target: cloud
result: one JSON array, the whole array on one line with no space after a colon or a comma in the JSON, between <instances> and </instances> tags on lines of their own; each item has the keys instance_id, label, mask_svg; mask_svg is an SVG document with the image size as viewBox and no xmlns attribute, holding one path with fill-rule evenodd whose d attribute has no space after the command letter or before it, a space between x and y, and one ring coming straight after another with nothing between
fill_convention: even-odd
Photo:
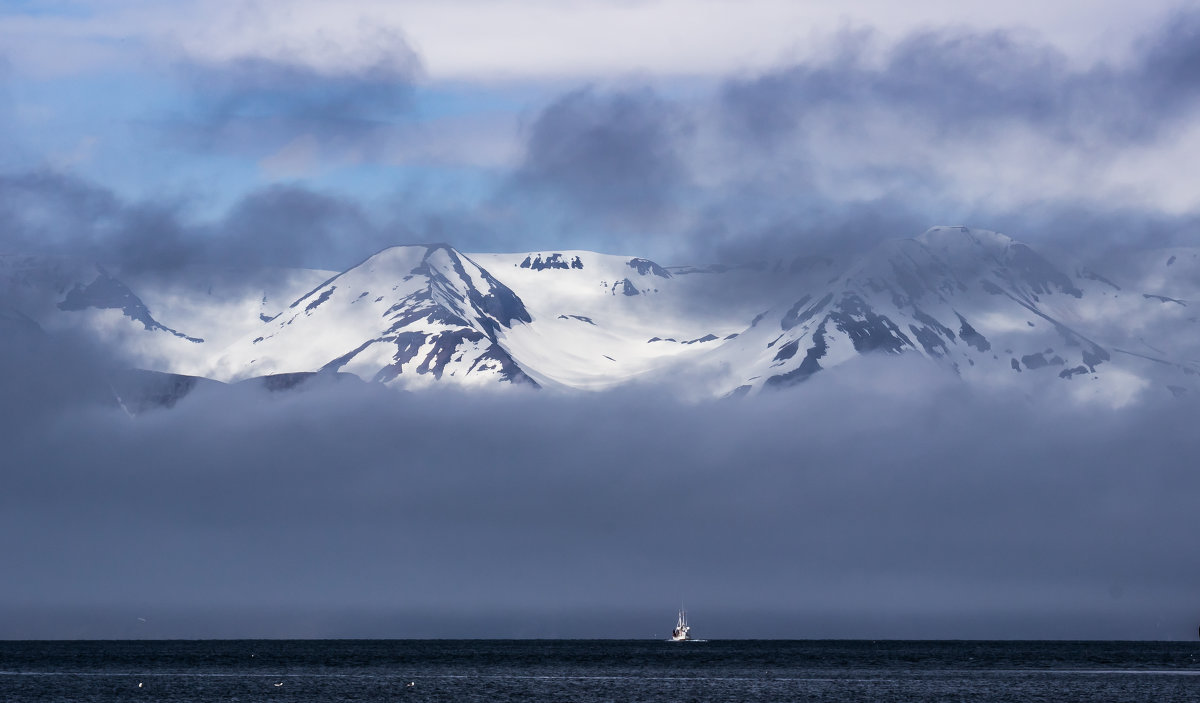
<instances>
[{"instance_id":1,"label":"cloud","mask_svg":"<svg viewBox=\"0 0 1200 703\"><path fill-rule=\"evenodd\" d=\"M1144 55L1134 72L1144 83L1146 91L1170 110L1184 110L1193 108L1200 95L1200 11L1179 10L1168 18L1161 30L1142 39L1139 43Z\"/></svg>"},{"instance_id":2,"label":"cloud","mask_svg":"<svg viewBox=\"0 0 1200 703\"><path fill-rule=\"evenodd\" d=\"M50 172L38 172L0 177L0 226L4 250L13 253L48 254L95 261L131 273L170 273L189 266L207 266L237 270L273 267L347 268L382 247L409 242L414 238L400 224L382 225L357 201L297 186L272 186L247 193L216 221L199 221L189 215L186 202L126 201L108 189L82 179Z\"/></svg>"},{"instance_id":3,"label":"cloud","mask_svg":"<svg viewBox=\"0 0 1200 703\"><path fill-rule=\"evenodd\" d=\"M1047 256L1066 251L1077 260L1096 263L1104 261L1108 257L1142 249L1194 246L1200 231L1200 213L1171 214L1145 209L1122 207L1100 208L1091 203L1064 201L1039 204L1020 211L993 211L983 208L969 216L971 221L987 221L993 229L1006 232L1036 248L1048 247ZM1113 268L1121 268L1118 262Z\"/></svg>"},{"instance_id":4,"label":"cloud","mask_svg":"<svg viewBox=\"0 0 1200 703\"><path fill-rule=\"evenodd\" d=\"M185 143L199 149L218 149L267 155L299 140L310 140L335 157L353 161L372 157L371 149L383 141L396 126L409 118L413 103L413 87L421 72L421 60L399 33L376 30L376 57L371 64L326 70L311 65L299 57L246 55L215 62L187 61L177 67L193 101L188 111L170 122L170 132Z\"/></svg>"},{"instance_id":5,"label":"cloud","mask_svg":"<svg viewBox=\"0 0 1200 703\"><path fill-rule=\"evenodd\" d=\"M278 9L238 5L250 26L272 30L260 47L240 33L203 51L189 44L173 65L190 101L165 126L185 161L201 155L244 159L266 179L311 177L313 182L345 186L380 174L340 167L398 162L396 208L374 223L377 231L401 222L420 239L446 239L465 248L579 247L632 252L683 264L707 258L792 256L838 245L859 248L879 239L914 234L934 224L959 224L1004 229L1020 239L1050 239L1043 222L1065 218L1022 215L1082 209L1123 220L1145 217L1186 222L1200 207L1186 167L1200 155L1195 82L1188 69L1195 60L1196 12L1181 12L1119 54L1125 43L1093 61L1061 45L1061 35L1014 29L928 28L902 33L910 24L883 21L876 32L845 33L781 66L728 76L710 93L703 83L618 79L567 91L542 103L519 135L506 130L515 113L510 96L528 100L528 87L490 87L486 103L506 126L474 145L453 130L476 134L490 113L452 124L470 87L455 86L449 99L434 85L428 105L455 113L425 121L413 112L427 86L421 58L395 22L365 22L362 14L331 20L329 32L312 31L320 22L287 24ZM168 229L188 204L140 202L145 228ZM398 181L426 176L432 185L411 187ZM372 206L333 198L364 213ZM97 172L112 158L99 148ZM204 26L211 34L233 15ZM74 217L84 232L95 227Z\"/></svg>"},{"instance_id":6,"label":"cloud","mask_svg":"<svg viewBox=\"0 0 1200 703\"><path fill-rule=\"evenodd\" d=\"M1064 142L1108 145L1149 140L1194 112L1200 91L1192 70L1198 60L1195 49L1200 13L1180 13L1162 29L1139 42L1142 52L1128 67L1104 63L1082 68L1073 65L1066 53L1028 33L1009 30L932 29L915 32L887 50L881 63L872 59L879 49L871 34L846 34L834 56L822 62L797 64L725 84L721 102L732 127L766 148L804 128L813 115L829 109L849 119L851 129L858 114L874 120L881 110L932 128L934 136L978 138L1015 123Z\"/></svg>"},{"instance_id":7,"label":"cloud","mask_svg":"<svg viewBox=\"0 0 1200 703\"><path fill-rule=\"evenodd\" d=\"M16 301L0 296L0 362L7 371L0 375L0 423L4 428L3 435L17 437L33 427L42 432L66 412L72 412L84 407L115 407L106 375L117 366L108 351L82 335L66 333L49 335L34 321L13 307Z\"/></svg>"},{"instance_id":8,"label":"cloud","mask_svg":"<svg viewBox=\"0 0 1200 703\"><path fill-rule=\"evenodd\" d=\"M1186 244L1200 201L1186 187L1191 153L1200 149L1200 131L1194 128L1199 97L1189 72L1197 14L1183 11L1133 44L1129 57L1084 63L1029 30L918 29L891 43L880 33L865 31L840 34L827 53L759 73L728 78L712 93L589 87L564 93L540 110L523 135L522 157L491 203L511 213L511 224L550 240L539 245L584 246L604 250L633 249L653 257L690 262L707 257L738 260L785 258L831 250L859 251L883 239L914 235L937 224L962 224L1003 230L1019 239L1101 250L1138 238L1151 245Z\"/></svg>"},{"instance_id":9,"label":"cloud","mask_svg":"<svg viewBox=\"0 0 1200 703\"><path fill-rule=\"evenodd\" d=\"M649 228L672 216L680 195L687 187L688 176L681 152L689 129L684 113L649 89L601 93L589 87L562 95L540 112L528 130L522 161L502 191L502 196L528 196L535 205L564 206L576 214L600 223Z\"/></svg>"},{"instance_id":10,"label":"cloud","mask_svg":"<svg viewBox=\"0 0 1200 703\"><path fill-rule=\"evenodd\" d=\"M254 191L210 223L187 217L187 202L128 201L85 179L45 172L5 176L0 201L8 241L123 259L137 269L178 267L190 262L280 263L336 268L352 264L383 245L441 239L467 249L557 246L630 251L675 263L786 258L834 250L859 251L882 239L913 235L935 224L962 224L997 229L1029 242L1104 249L1138 240L1161 246L1187 243L1194 232L1196 207L1164 208L1158 201L1187 182L1187 139L1197 91L1188 71L1197 14L1181 13L1175 22L1144 38L1126 62L1080 67L1036 36L1010 31L922 30L887 48L873 35L845 35L832 56L726 81L715 94L680 96L649 87L579 88L552 98L529 122L513 169L490 176L498 184L491 196L454 198L452 211L435 187L398 192L393 211L381 213L351 198L291 185ZM419 61L397 34L394 49L345 74L262 56L187 66L201 109L193 134L250 152L274 175L312 173L334 153L367 153L396 136L384 116L407 109ZM1139 168L1120 168L1132 154Z\"/></svg>"},{"instance_id":11,"label":"cloud","mask_svg":"<svg viewBox=\"0 0 1200 703\"><path fill-rule=\"evenodd\" d=\"M315 67L340 67L365 61L350 48L367 43L372 28L401 26L427 59L430 73L437 81L533 80L568 77L585 80L630 73L686 76L715 75L768 66L783 56L807 51L814 38L845 25L875 24L894 36L935 24L1034 27L1078 53L1095 54L1114 50L1099 40L1127 34L1179 3L1172 0L1154 0L1134 6L1112 0L1068 0L1052 5L1025 1L1001 5L985 2L911 4L903 8L871 0L851 4L797 3L780 0L756 0L745 2L664 0L614 3L590 0L562 4L531 0L496 5L474 1L412 2L401 5L367 0L334 9L314 2L249 3L185 3L168 11L142 7L129 13L124 24L166 34L198 58L297 53Z\"/></svg>"},{"instance_id":12,"label":"cloud","mask_svg":"<svg viewBox=\"0 0 1200 703\"><path fill-rule=\"evenodd\" d=\"M218 261L229 256L220 246L232 246L243 256L260 265L291 265L348 267L382 247L406 242L407 233L401 230L384 231L360 203L296 186L274 186L251 193L237 203L217 226L219 233L213 255Z\"/></svg>"},{"instance_id":13,"label":"cloud","mask_svg":"<svg viewBox=\"0 0 1200 703\"><path fill-rule=\"evenodd\" d=\"M260 615L278 608L313 613L440 614L447 618L423 631L438 636L502 636L543 630L566 636L639 636L672 613L683 590L692 611L709 619L707 636L1066 637L1184 637L1193 634L1195 571L1189 538L1196 478L1184 458L1195 453L1193 402L1150 404L1131 412L1033 405L1016 396L973 397L916 359L891 385L872 386L872 373L816 376L802 391L769 394L754 401L685 405L639 390L581 396L404 394L365 384L314 384L309 390L271 395L249 386L198 391L171 410L136 417L89 404L68 407L43 421L0 428L10 459L0 513L5 533L26 535L0 547L12 575L0 588L0 600L59 614L83 608L92 618L139 608L174 614L210 609L209 631L228 636L295 635L295 627ZM332 617L310 635L407 634ZM570 613L626 613L607 623ZM1164 619L1164 629L1135 621L1147 612Z\"/></svg>"},{"instance_id":14,"label":"cloud","mask_svg":"<svg viewBox=\"0 0 1200 703\"><path fill-rule=\"evenodd\" d=\"M1003 230L1019 239L1099 249L1136 242L1159 246L1189 243L1200 201L1177 186L1190 180L1185 167L1200 141L1195 118L1200 110L1200 91L1191 72L1200 13L1182 12L1134 44L1129 58L1084 65L1027 30L920 29L889 45L876 32L843 33L826 56L726 80L710 105L693 106L692 114L702 115L687 170L703 187L698 213L680 239L717 255L802 254L834 247L857 251L879 239L913 235L935 224L963 224Z\"/></svg>"},{"instance_id":15,"label":"cloud","mask_svg":"<svg viewBox=\"0 0 1200 703\"><path fill-rule=\"evenodd\" d=\"M18 253L51 251L62 253L73 251L86 255L100 242L109 237L117 237L135 221L152 219L154 208L141 209L128 206L113 192L83 179L46 171L0 176L0 227L7 249Z\"/></svg>"},{"instance_id":16,"label":"cloud","mask_svg":"<svg viewBox=\"0 0 1200 703\"><path fill-rule=\"evenodd\" d=\"M318 170L320 149L317 140L310 134L305 134L294 139L286 144L276 152L260 160L259 164L262 170L269 176L276 178L297 178L311 175Z\"/></svg>"}]
</instances>

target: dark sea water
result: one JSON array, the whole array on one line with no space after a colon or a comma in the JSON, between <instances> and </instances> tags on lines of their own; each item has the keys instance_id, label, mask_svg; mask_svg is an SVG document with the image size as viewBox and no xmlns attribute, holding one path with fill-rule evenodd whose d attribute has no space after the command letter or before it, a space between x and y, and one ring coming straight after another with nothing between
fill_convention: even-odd
<instances>
[{"instance_id":1,"label":"dark sea water","mask_svg":"<svg viewBox=\"0 0 1200 703\"><path fill-rule=\"evenodd\" d=\"M297 701L706 701L1048 701L1167 702L1200 700L1200 643L1108 642L703 641L684 643L648 641L576 640L300 641L246 640L238 641L168 641L0 642L0 701Z\"/></svg>"}]
</instances>

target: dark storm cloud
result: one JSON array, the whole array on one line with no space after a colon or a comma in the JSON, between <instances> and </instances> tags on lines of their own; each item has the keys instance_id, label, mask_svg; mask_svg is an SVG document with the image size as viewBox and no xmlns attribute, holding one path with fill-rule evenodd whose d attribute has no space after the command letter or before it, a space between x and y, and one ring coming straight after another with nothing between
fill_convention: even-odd
<instances>
[{"instance_id":1,"label":"dark storm cloud","mask_svg":"<svg viewBox=\"0 0 1200 703\"><path fill-rule=\"evenodd\" d=\"M273 186L246 194L219 221L203 223L187 215L187 202L129 202L97 184L61 174L38 172L0 177L0 239L6 252L63 255L92 260L133 273L168 273L191 265L222 266L239 269L269 266L348 267L383 246L404 242L406 234L401 226L382 227L355 201L295 186Z\"/></svg>"},{"instance_id":2,"label":"dark storm cloud","mask_svg":"<svg viewBox=\"0 0 1200 703\"><path fill-rule=\"evenodd\" d=\"M501 194L530 200L533 206L564 207L602 224L620 224L635 227L652 227L671 214L681 193L688 187L689 176L680 151L690 129L684 112L648 89L602 93L590 87L565 94L541 111L528 130L521 163Z\"/></svg>"},{"instance_id":3,"label":"dark storm cloud","mask_svg":"<svg viewBox=\"0 0 1200 703\"><path fill-rule=\"evenodd\" d=\"M746 141L769 147L805 128L811 116L830 111L845 115L852 125L860 112L887 111L897 118L928 126L940 134L953 137L982 136L989 131L1019 124L1066 142L1095 143L1110 149L1115 143L1144 141L1193 114L1200 96L1200 82L1196 81L1200 13L1179 13L1163 29L1141 41L1139 55L1127 66L1101 65L1082 69L1073 67L1065 55L1052 46L1018 32L939 29L914 33L889 50L880 66L867 57L872 46L871 36L851 35L843 41L835 56L823 62L785 67L755 77L730 81L724 88L721 101L731 128L741 133Z\"/></svg>"},{"instance_id":4,"label":"dark storm cloud","mask_svg":"<svg viewBox=\"0 0 1200 703\"><path fill-rule=\"evenodd\" d=\"M194 102L191 114L174 122L171 130L179 137L199 148L222 148L242 151L262 149L264 142L276 146L306 134L332 147L360 147L374 142L385 129L404 119L411 110L413 85L420 73L420 58L398 34L384 34L380 44L381 58L362 69L322 72L302 63L262 58L243 58L217 64L187 64L179 69Z\"/></svg>"},{"instance_id":5,"label":"dark storm cloud","mask_svg":"<svg viewBox=\"0 0 1200 703\"><path fill-rule=\"evenodd\" d=\"M92 635L131 634L112 614L210 612L202 631L211 635L650 636L663 630L682 596L708 636L1023 637L1184 637L1194 633L1196 570L1190 528L1199 478L1188 460L1197 450L1194 401L1152 401L1135 413L1032 404L1003 394L977 399L917 359L885 387L868 384L880 369L817 376L800 391L768 394L747 403L678 404L646 389L587 396L404 394L365 384L316 384L307 391L270 395L249 386L195 393L173 409L133 417L88 401L39 423L0 427L9 460L0 505L6 578L0 584L0 602L51 615L40 632ZM191 624L144 627L155 636L188 634ZM5 617L9 637L29 622ZM270 615L280 609L303 616L294 621Z\"/></svg>"}]
</instances>

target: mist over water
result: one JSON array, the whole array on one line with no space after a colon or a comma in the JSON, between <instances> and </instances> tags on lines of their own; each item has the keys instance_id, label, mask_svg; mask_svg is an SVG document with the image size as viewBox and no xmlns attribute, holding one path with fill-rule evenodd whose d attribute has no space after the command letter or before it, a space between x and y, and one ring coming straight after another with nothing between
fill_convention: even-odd
<instances>
[{"instance_id":1,"label":"mist over water","mask_svg":"<svg viewBox=\"0 0 1200 703\"><path fill-rule=\"evenodd\" d=\"M118 407L76 398L35 413L8 403L0 436L9 458L0 513L8 575L0 588L4 637L637 637L665 635L678 605L685 601L700 637L898 637L1192 639L1200 612L1193 587L1200 573L1191 553L1192 496L1200 485L1189 458L1197 453L1195 400L1169 397L1118 410L973 394L943 372L917 359L867 359L841 373L820 374L798 388L750 399L685 404L647 387L597 394L510 394L402 393L362 383L319 383L273 394L252 386L199 388L175 406L130 417ZM873 363L901 364L887 385L871 384Z\"/></svg>"}]
</instances>

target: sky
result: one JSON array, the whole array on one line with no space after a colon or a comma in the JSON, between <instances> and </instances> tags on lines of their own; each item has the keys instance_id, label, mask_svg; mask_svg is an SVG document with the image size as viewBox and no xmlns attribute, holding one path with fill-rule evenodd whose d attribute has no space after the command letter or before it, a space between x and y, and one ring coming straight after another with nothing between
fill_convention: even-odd
<instances>
[{"instance_id":1,"label":"sky","mask_svg":"<svg viewBox=\"0 0 1200 703\"><path fill-rule=\"evenodd\" d=\"M1000 230L1034 246L1097 257L1132 247L1195 245L1200 218L1200 4L1193 2L786 2L782 0L289 2L6 1L0 3L0 252L73 253L134 273L169 273L187 265L347 267L390 244L445 241L466 252L583 249L651 257L664 265L749 260L860 247L946 223ZM980 398L918 360L858 360L844 372L750 402L680 403L653 386L580 396L403 394L363 384L321 384L279 395L245 387L203 387L173 408L130 418L103 400L112 361L82 338L51 345L1 315L0 439L5 456L0 493L0 637L665 636L680 602L687 602L696 634L709 637L1193 638L1200 619L1200 564L1194 550L1196 399L1150 400L1123 410L1042 404L1000 392Z\"/></svg>"},{"instance_id":2,"label":"sky","mask_svg":"<svg viewBox=\"0 0 1200 703\"><path fill-rule=\"evenodd\" d=\"M391 243L446 241L468 252L568 247L647 256L672 264L754 257L841 245L850 238L910 236L938 223L1003 230L1025 241L1110 247L1134 238L1165 246L1190 236L1200 204L1189 165L1200 157L1196 69L1200 8L1195 2L923 2L917 3L682 0L451 2L185 2L8 1L0 7L0 211L7 235L46 244L48 230L72 232L59 248L75 248L83 238L113 259L157 246L166 264L214 241L225 252L238 243L322 268L342 268ZM169 251L162 239L184 239L191 250ZM128 239L144 230L157 245Z\"/></svg>"}]
</instances>

